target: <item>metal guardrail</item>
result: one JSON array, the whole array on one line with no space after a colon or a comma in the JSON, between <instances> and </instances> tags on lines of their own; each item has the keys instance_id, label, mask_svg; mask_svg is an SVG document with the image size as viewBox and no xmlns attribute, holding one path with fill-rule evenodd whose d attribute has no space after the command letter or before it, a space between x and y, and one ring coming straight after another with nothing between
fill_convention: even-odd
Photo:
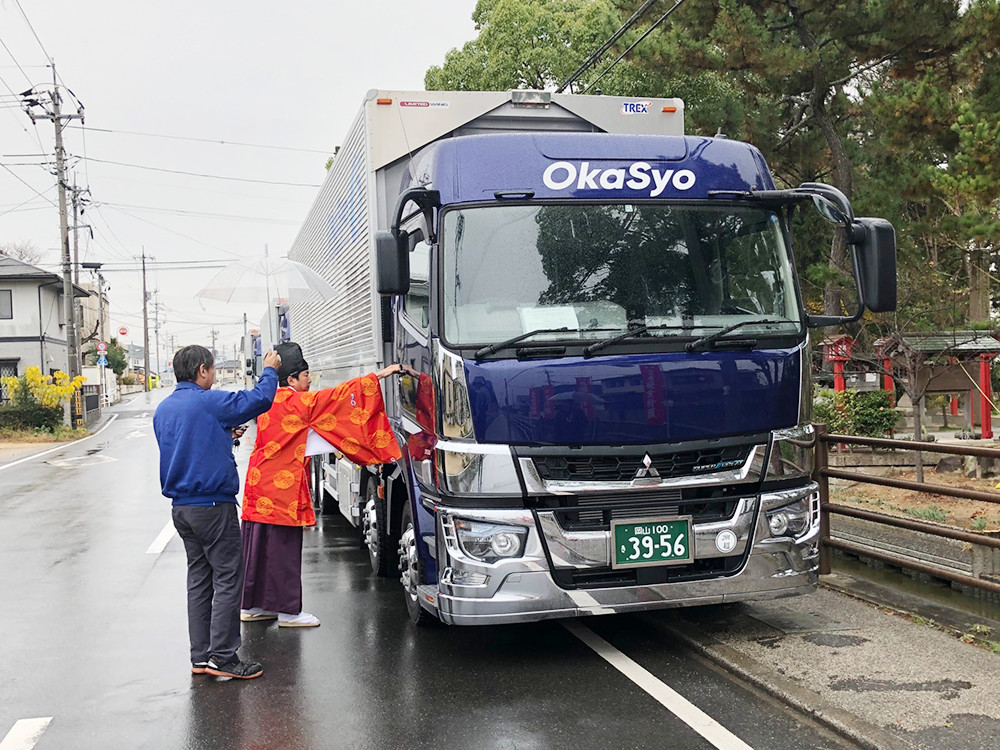
<instances>
[{"instance_id":1,"label":"metal guardrail","mask_svg":"<svg viewBox=\"0 0 1000 750\"><path fill-rule=\"evenodd\" d=\"M874 550L842 540L830 536L830 514L838 514L881 524L989 547L1000 550L1000 538L987 535L855 508L831 502L829 492L829 479L833 478L1000 504L1000 494L863 474L833 469L829 467L829 446L842 444L1000 459L1000 449L969 446L945 446L935 443L852 436L827 433L823 424L816 424L816 460L814 477L820 488L820 551L819 562L820 574L828 574L831 570L831 550L836 549L871 558L889 564L921 572L972 587L1000 593L1000 583L959 573L914 560Z\"/></svg>"}]
</instances>

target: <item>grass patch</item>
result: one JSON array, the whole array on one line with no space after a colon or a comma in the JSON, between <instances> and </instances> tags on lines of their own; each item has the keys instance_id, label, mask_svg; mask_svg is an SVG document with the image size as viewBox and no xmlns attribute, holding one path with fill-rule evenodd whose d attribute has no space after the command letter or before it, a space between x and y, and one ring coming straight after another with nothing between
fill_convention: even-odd
<instances>
[{"instance_id":1,"label":"grass patch","mask_svg":"<svg viewBox=\"0 0 1000 750\"><path fill-rule=\"evenodd\" d=\"M973 530L980 531L984 531L987 527L987 521L982 518L976 518L971 522L971 526Z\"/></svg>"},{"instance_id":2,"label":"grass patch","mask_svg":"<svg viewBox=\"0 0 1000 750\"><path fill-rule=\"evenodd\" d=\"M905 509L906 513L915 517L942 523L947 520L947 513L935 505L924 508L909 508Z\"/></svg>"},{"instance_id":3,"label":"grass patch","mask_svg":"<svg viewBox=\"0 0 1000 750\"><path fill-rule=\"evenodd\" d=\"M75 428L64 426L59 426L53 431L49 431L42 428L19 430L5 428L0 430L0 442L21 443L43 443L62 442L86 437L89 433L86 428Z\"/></svg>"}]
</instances>

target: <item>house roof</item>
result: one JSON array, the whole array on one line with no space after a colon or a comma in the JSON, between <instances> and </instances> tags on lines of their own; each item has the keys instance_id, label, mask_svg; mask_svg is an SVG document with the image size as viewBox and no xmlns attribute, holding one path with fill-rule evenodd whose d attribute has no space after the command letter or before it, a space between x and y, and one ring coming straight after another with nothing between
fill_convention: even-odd
<instances>
[{"instance_id":1,"label":"house roof","mask_svg":"<svg viewBox=\"0 0 1000 750\"><path fill-rule=\"evenodd\" d=\"M61 276L6 255L0 254L0 280L14 280L35 281L41 283L49 283L63 280ZM74 284L74 297L89 297L90 292Z\"/></svg>"},{"instance_id":2,"label":"house roof","mask_svg":"<svg viewBox=\"0 0 1000 750\"><path fill-rule=\"evenodd\" d=\"M966 354L1000 353L1000 340L987 332L970 330L960 330L934 334L923 334L911 335L902 337L905 344L914 350L928 354L946 354L958 356Z\"/></svg>"}]
</instances>

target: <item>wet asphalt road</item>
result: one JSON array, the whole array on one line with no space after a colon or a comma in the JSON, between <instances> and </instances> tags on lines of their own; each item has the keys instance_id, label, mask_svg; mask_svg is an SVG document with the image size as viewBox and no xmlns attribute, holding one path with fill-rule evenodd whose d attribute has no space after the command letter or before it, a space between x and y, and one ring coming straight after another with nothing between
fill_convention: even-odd
<instances>
[{"instance_id":1,"label":"wet asphalt road","mask_svg":"<svg viewBox=\"0 0 1000 750\"><path fill-rule=\"evenodd\" d=\"M6 616L0 620L0 651L5 669L0 685L0 742L18 719L53 716L35 748L295 749L300 748L710 748L714 746L556 622L485 628L434 627L416 630L407 619L398 582L373 578L353 528L338 518L306 532L304 556L305 607L324 622L318 630L280 630L273 622L243 624L243 655L264 663L264 677L244 683L190 675L186 632L184 550L174 535L159 554L149 549L169 521L169 503L160 495L152 413L166 392L140 396L111 411L119 417L97 437L0 471L0 560ZM667 640L652 621L673 616L668 611L651 617L614 616L579 620L752 747L769 750L848 747L837 738ZM243 445L238 460L245 466L250 445Z\"/></svg>"}]
</instances>

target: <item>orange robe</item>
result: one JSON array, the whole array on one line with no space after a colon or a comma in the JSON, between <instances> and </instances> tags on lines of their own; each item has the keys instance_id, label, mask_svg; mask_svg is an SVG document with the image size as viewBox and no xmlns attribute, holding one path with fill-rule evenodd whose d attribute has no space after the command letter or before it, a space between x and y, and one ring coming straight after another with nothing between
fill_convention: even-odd
<instances>
[{"instance_id":1,"label":"orange robe","mask_svg":"<svg viewBox=\"0 0 1000 750\"><path fill-rule=\"evenodd\" d=\"M257 418L257 435L245 482L242 519L267 524L291 526L313 526L316 521L309 489L309 459L305 456L307 433L309 428L332 444L350 460L359 465L384 464L400 459L401 454L386 416L378 378L372 373L328 389L299 392L287 387L277 389L271 409Z\"/></svg>"}]
</instances>

